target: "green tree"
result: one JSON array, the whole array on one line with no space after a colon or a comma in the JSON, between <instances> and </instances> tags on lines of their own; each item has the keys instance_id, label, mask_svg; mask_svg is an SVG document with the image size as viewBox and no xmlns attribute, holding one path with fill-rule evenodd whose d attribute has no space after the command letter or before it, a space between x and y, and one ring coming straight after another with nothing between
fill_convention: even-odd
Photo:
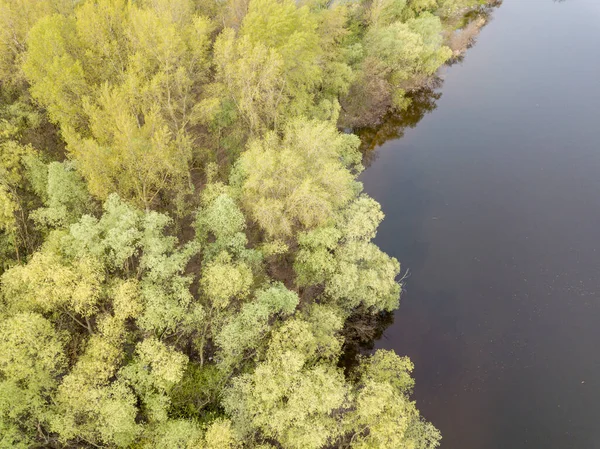
<instances>
[{"instance_id":1,"label":"green tree","mask_svg":"<svg viewBox=\"0 0 600 449\"><path fill-rule=\"evenodd\" d=\"M343 26L333 20L334 14L316 14L307 6L298 6L291 0L253 0L248 3L247 12L237 33L232 29L225 29L218 38L215 44L216 81L212 87L214 94L202 107L214 111L206 117L213 121L219 112L232 103L252 135L284 126L289 120L302 115L336 121L338 110L337 96L347 87L351 76L350 69L336 55L333 44L343 32ZM319 33L319 28L325 32L322 38Z\"/></svg>"},{"instance_id":2,"label":"green tree","mask_svg":"<svg viewBox=\"0 0 600 449\"><path fill-rule=\"evenodd\" d=\"M4 82L11 83L21 83L23 77L20 66L22 57L27 47L27 40L29 32L36 22L47 15L56 14L67 14L72 11L74 2L70 0L50 0L46 1L28 0L1 0L0 5L0 79Z\"/></svg>"},{"instance_id":3,"label":"green tree","mask_svg":"<svg viewBox=\"0 0 600 449\"><path fill-rule=\"evenodd\" d=\"M84 70L80 61L77 56L76 46L77 42L76 21L72 16L66 17L59 15L54 15L41 18L29 32L28 47L23 66L23 70L28 80L31 84L30 91L33 97L37 99L46 108L51 119L63 127L82 127L85 121L82 106L82 100L91 94L91 88L86 82Z\"/></svg>"},{"instance_id":4,"label":"green tree","mask_svg":"<svg viewBox=\"0 0 600 449\"><path fill-rule=\"evenodd\" d=\"M343 421L343 428L346 433L345 440L349 443L347 447L359 449L388 449L399 448L432 449L439 446L440 436L439 431L421 418L414 403L408 398L414 383L410 375L414 365L406 358L401 358L390 351L379 350L371 357L364 359L357 373L360 377L356 383L351 394L351 405Z\"/></svg>"},{"instance_id":5,"label":"green tree","mask_svg":"<svg viewBox=\"0 0 600 449\"><path fill-rule=\"evenodd\" d=\"M30 32L26 59L23 67L31 86L32 95L47 109L52 120L60 125L69 150L89 184L91 193L105 200L114 191L146 208L153 206L159 193L185 190L192 153L191 139L188 135L193 106L200 97L209 69L208 52L212 27L210 20L195 14L187 15L183 11L193 11L191 3L182 1L171 11L168 2L147 2L138 6L122 0L84 1L72 16L53 15L40 20Z\"/></svg>"},{"instance_id":6,"label":"green tree","mask_svg":"<svg viewBox=\"0 0 600 449\"><path fill-rule=\"evenodd\" d=\"M86 317L93 315L97 310L101 292L101 284L104 279L104 275L101 264L95 259L89 256L81 258L76 262L60 255L51 250L46 250L34 254L28 264L23 266L16 266L5 272L2 278L6 302L11 310L46 312L60 311L71 316L79 315Z\"/></svg>"},{"instance_id":7,"label":"green tree","mask_svg":"<svg viewBox=\"0 0 600 449\"><path fill-rule=\"evenodd\" d=\"M143 403L144 414L149 422L165 422L168 418L167 413L170 405L169 392L182 378L188 359L185 355L167 346L162 342L154 338L148 338L137 344L136 351L136 357L133 362L122 368L119 374L131 386Z\"/></svg>"},{"instance_id":8,"label":"green tree","mask_svg":"<svg viewBox=\"0 0 600 449\"><path fill-rule=\"evenodd\" d=\"M267 289L257 292L255 298L242 306L239 313L229 316L215 338L215 342L220 348L219 356L226 367L230 367L240 363L242 359L260 350L262 341L271 328L271 323L275 316L284 317L291 315L295 310L299 302L299 298L295 292L289 290L281 284L275 284Z\"/></svg>"},{"instance_id":9,"label":"green tree","mask_svg":"<svg viewBox=\"0 0 600 449\"><path fill-rule=\"evenodd\" d=\"M296 257L294 268L297 275L296 282L301 286L322 285L324 298L335 302L347 312L362 306L373 312L385 310L390 311L397 308L400 295L400 285L395 281L400 272L400 266L397 260L382 252L377 246L370 242L375 236L378 225L383 218L383 214L378 203L365 195L361 195L338 214L335 226L323 227L299 234L298 242L300 247Z\"/></svg>"},{"instance_id":10,"label":"green tree","mask_svg":"<svg viewBox=\"0 0 600 449\"><path fill-rule=\"evenodd\" d=\"M1 271L9 266L14 262L18 262L33 250L37 243L37 234L31 222L29 213L31 209L41 205L41 200L45 198L45 189L47 182L46 165L40 161L38 152L30 145L22 145L12 138L19 136L21 126L16 125L11 129L13 124L5 120L7 140L3 139L0 132L0 256L2 262Z\"/></svg>"},{"instance_id":11,"label":"green tree","mask_svg":"<svg viewBox=\"0 0 600 449\"><path fill-rule=\"evenodd\" d=\"M203 316L201 306L194 304L189 288L191 282L183 273L186 263L196 251L195 244L179 247L175 238L164 234L164 229L170 222L169 218L155 212L141 213L112 195L105 205L105 211L100 219L85 215L68 230L58 230L50 233L44 246L27 264L11 268L2 277L3 310L9 317L40 312L52 318L46 325L66 330L71 368L55 386L51 407L48 403L43 406L44 421L39 421L41 437L53 439L49 434L54 431L62 442L79 441L89 444L105 444L125 448L142 435L145 426L136 421L140 411L137 401L141 399L147 428L154 421L165 421L170 404L169 393L172 386L180 380L188 358L159 339L173 339L195 330ZM135 357L127 356L127 342L137 342ZM157 337L140 338L145 334L139 331L156 333ZM153 367L149 373L143 366Z\"/></svg>"},{"instance_id":12,"label":"green tree","mask_svg":"<svg viewBox=\"0 0 600 449\"><path fill-rule=\"evenodd\" d=\"M0 254L2 258L2 265L0 265L0 271L8 267L12 255L18 247L17 236L17 223L15 217L15 213L19 208L10 192L3 184L0 184Z\"/></svg>"},{"instance_id":13,"label":"green tree","mask_svg":"<svg viewBox=\"0 0 600 449\"><path fill-rule=\"evenodd\" d=\"M35 436L39 436L39 426L48 424L50 404L58 384L58 379L65 369L68 361L64 350L64 336L57 332L50 321L35 313L26 312L17 314L0 323L0 447L6 448L13 447L26 448L35 442Z\"/></svg>"},{"instance_id":14,"label":"green tree","mask_svg":"<svg viewBox=\"0 0 600 449\"><path fill-rule=\"evenodd\" d=\"M274 133L268 133L264 138L253 141L237 163L233 183L240 186L242 202L250 217L272 238L291 237L296 230L309 229L327 223L339 209L347 205L359 189L355 176L349 169L359 165L358 141L355 136L339 133L333 125L323 122L297 120L287 127L282 139Z\"/></svg>"},{"instance_id":15,"label":"green tree","mask_svg":"<svg viewBox=\"0 0 600 449\"><path fill-rule=\"evenodd\" d=\"M203 195L203 207L197 212L195 225L196 237L204 247L204 259L208 261L212 259L223 251L242 257L248 251L246 248L248 241L244 232L246 227L246 218L234 199L225 191L214 185L209 185ZM211 190L215 190L216 197L211 198ZM209 237L215 238L209 243Z\"/></svg>"},{"instance_id":16,"label":"green tree","mask_svg":"<svg viewBox=\"0 0 600 449\"><path fill-rule=\"evenodd\" d=\"M53 431L58 433L63 442L70 440L82 440L87 443L96 444L103 442L119 447L125 447L134 441L141 429L135 421L137 411L135 403L137 398L122 381L110 382L116 373L123 356L122 351L124 325L106 316L98 333L91 336L72 370L63 379L56 396L56 411L51 420L50 427Z\"/></svg>"},{"instance_id":17,"label":"green tree","mask_svg":"<svg viewBox=\"0 0 600 449\"><path fill-rule=\"evenodd\" d=\"M407 0L377 0L371 3L368 13L368 18L370 26L375 27L383 27L402 20L403 14L407 5Z\"/></svg>"},{"instance_id":18,"label":"green tree","mask_svg":"<svg viewBox=\"0 0 600 449\"><path fill-rule=\"evenodd\" d=\"M237 377L225 395L224 406L233 419L234 426L248 440L257 438L257 443L266 442L273 439L288 448L321 448L334 441L337 434L337 427L333 412L344 406L347 390L343 374L339 369L327 363L320 353L327 355L332 345L336 348L338 341L330 334L325 338L318 338L312 331L310 323L298 319L289 321L273 335L265 361L258 364L254 372Z\"/></svg>"},{"instance_id":19,"label":"green tree","mask_svg":"<svg viewBox=\"0 0 600 449\"><path fill-rule=\"evenodd\" d=\"M90 191L100 198L105 199L113 191L149 210L159 194L173 184L184 187L188 177L188 164L191 158L191 149L190 144L183 135L173 134L157 106L144 110L139 108L135 100L118 88L112 89L105 87L97 100L97 106L87 108L87 114L93 137L86 138L69 131L65 132L65 137L69 145L69 149L77 161L81 171L87 179Z\"/></svg>"},{"instance_id":20,"label":"green tree","mask_svg":"<svg viewBox=\"0 0 600 449\"><path fill-rule=\"evenodd\" d=\"M378 123L389 110L401 111L407 108L410 103L406 93L424 86L427 81L452 55L451 49L444 45L443 26L440 18L432 13L437 7L437 0L379 0L372 3L358 18L364 23L355 33L356 45L360 50L354 64L356 76L347 96L342 99L344 110L341 123L351 126L370 126Z\"/></svg>"},{"instance_id":21,"label":"green tree","mask_svg":"<svg viewBox=\"0 0 600 449\"><path fill-rule=\"evenodd\" d=\"M357 313L371 319L398 306L400 264L372 243L383 216L380 205L363 193L357 178L362 168L358 136L340 132L340 127L374 124L388 111L402 111L409 103L407 93L423 86L451 55L443 40L466 20L461 14L479 7L478 0L381 0L350 2L315 0L0 0L0 403L0 447L77 447L197 449L353 448L358 449L433 449L439 445L439 431L423 420L410 397L413 385L411 361L384 350L358 357L357 366L342 369Z\"/></svg>"},{"instance_id":22,"label":"green tree","mask_svg":"<svg viewBox=\"0 0 600 449\"><path fill-rule=\"evenodd\" d=\"M92 209L91 199L88 192L85 184L71 163L67 162L62 163L52 162L47 167L47 172L44 177L46 182L46 190L43 194L45 207L37 209L31 213L32 219L39 224L51 227L65 227L79 220L82 215Z\"/></svg>"},{"instance_id":23,"label":"green tree","mask_svg":"<svg viewBox=\"0 0 600 449\"><path fill-rule=\"evenodd\" d=\"M212 111L211 113L204 112L205 120L215 121L217 114L223 115L221 111L229 106L233 105L252 134L275 126L282 113L282 109L287 105L288 101L285 91L284 68L282 57L274 49L270 49L263 43L253 43L246 35L236 39L234 30L225 29L215 42L215 50L216 82L211 88L214 93L212 98L206 100L199 105L199 110Z\"/></svg>"}]
</instances>

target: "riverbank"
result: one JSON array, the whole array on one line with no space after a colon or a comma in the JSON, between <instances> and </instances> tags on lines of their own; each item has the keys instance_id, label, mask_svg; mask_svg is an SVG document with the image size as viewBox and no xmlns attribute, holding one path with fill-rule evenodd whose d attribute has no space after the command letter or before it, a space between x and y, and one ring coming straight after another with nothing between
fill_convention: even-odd
<instances>
[{"instance_id":1,"label":"riverbank","mask_svg":"<svg viewBox=\"0 0 600 449\"><path fill-rule=\"evenodd\" d=\"M598 341L599 281L598 235L600 178L599 143L596 127L600 94L597 84L598 60L588 58L600 38L596 24L600 13L595 2L506 1L495 13L462 63L447 68L436 108L398 140L388 140L378 148L369 168L360 176L366 191L381 203L386 215L375 242L410 270L399 312L374 347L408 355L415 364L415 398L423 415L441 429L443 449L474 449L587 448L596 445L596 424L600 416L598 392L594 382L600 375L600 362L592 343Z\"/></svg>"}]
</instances>

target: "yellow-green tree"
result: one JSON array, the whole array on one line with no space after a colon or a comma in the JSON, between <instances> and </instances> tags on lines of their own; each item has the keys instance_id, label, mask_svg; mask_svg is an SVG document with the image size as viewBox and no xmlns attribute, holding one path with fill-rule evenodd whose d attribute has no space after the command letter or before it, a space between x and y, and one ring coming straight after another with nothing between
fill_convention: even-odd
<instances>
[{"instance_id":1,"label":"yellow-green tree","mask_svg":"<svg viewBox=\"0 0 600 449\"><path fill-rule=\"evenodd\" d=\"M171 2L179 6L172 10L167 2L148 2L137 5L123 0L84 1L72 16L51 15L38 22L30 32L24 70L31 85L31 93L48 111L51 118L60 125L70 153L88 182L91 193L104 200L114 191L145 208L151 207L162 192L182 191L186 186L192 154L192 141L188 134L193 106L198 100L209 69L208 52L212 27L210 20L197 14L191 2Z\"/></svg>"},{"instance_id":2,"label":"yellow-green tree","mask_svg":"<svg viewBox=\"0 0 600 449\"><path fill-rule=\"evenodd\" d=\"M74 2L70 0L50 0L46 1L32 0L0 0L0 79L2 83L13 84L20 83L24 80L21 68L22 59L27 47L27 40L29 32L36 22L43 17L54 14L69 14L73 9Z\"/></svg>"},{"instance_id":3,"label":"yellow-green tree","mask_svg":"<svg viewBox=\"0 0 600 449\"><path fill-rule=\"evenodd\" d=\"M286 126L283 139L273 132L253 141L239 159L232 179L240 188L242 202L250 217L272 238L289 238L298 230L310 229L324 224L333 219L336 212L350 202L359 190L359 185L355 180L355 174L350 169L360 165L360 155L357 150L358 140L354 135L340 134L332 124L325 122L297 120Z\"/></svg>"},{"instance_id":4,"label":"yellow-green tree","mask_svg":"<svg viewBox=\"0 0 600 449\"><path fill-rule=\"evenodd\" d=\"M343 25L334 20L334 13L314 12L308 5L300 6L290 0L251 0L238 32L230 28L223 31L215 43L215 59L216 73L215 82L211 88L214 94L205 105L211 112L206 116L213 121L217 113L231 102L252 135L271 129L278 129L291 119L302 115L336 121L338 111L337 96L346 89L351 76L350 69L335 55L334 44L343 33ZM344 9L341 7L335 11L341 13L343 22Z\"/></svg>"},{"instance_id":5,"label":"yellow-green tree","mask_svg":"<svg viewBox=\"0 0 600 449\"><path fill-rule=\"evenodd\" d=\"M67 357L64 346L65 336L54 327L52 323L39 314L28 312L16 314L0 322L0 447L30 448L39 435L40 426L47 426L50 415L51 401L58 385L58 379L67 367Z\"/></svg>"}]
</instances>

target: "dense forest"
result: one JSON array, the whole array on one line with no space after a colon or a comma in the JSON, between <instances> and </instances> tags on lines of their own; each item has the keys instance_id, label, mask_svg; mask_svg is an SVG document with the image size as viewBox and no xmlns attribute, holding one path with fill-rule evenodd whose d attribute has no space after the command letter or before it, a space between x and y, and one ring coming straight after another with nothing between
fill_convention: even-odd
<instances>
[{"instance_id":1,"label":"dense forest","mask_svg":"<svg viewBox=\"0 0 600 449\"><path fill-rule=\"evenodd\" d=\"M439 445L440 433L421 417L411 397L411 361L386 350L364 355L349 346L373 338L377 320L399 306L401 265L371 242L384 215L378 203L362 192L357 177L363 167L358 138L347 130L377 125L386 113L402 113L411 103L411 93L426 86L439 67L462 54L485 21L485 0L0 0L0 448L279 448L430 449Z\"/></svg>"}]
</instances>

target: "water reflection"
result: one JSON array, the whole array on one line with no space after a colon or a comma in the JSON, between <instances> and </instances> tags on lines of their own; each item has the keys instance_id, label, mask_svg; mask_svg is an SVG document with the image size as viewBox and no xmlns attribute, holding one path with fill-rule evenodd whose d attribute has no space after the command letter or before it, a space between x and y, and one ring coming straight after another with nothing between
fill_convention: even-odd
<instances>
[{"instance_id":1,"label":"water reflection","mask_svg":"<svg viewBox=\"0 0 600 449\"><path fill-rule=\"evenodd\" d=\"M376 149L387 141L399 139L403 137L406 130L415 127L423 118L427 114L436 109L436 101L440 99L442 94L438 89L442 86L443 82L439 76L431 80L430 85L426 88L421 89L408 95L411 101L411 103L407 110L400 113L388 113L379 126L372 128L362 128L354 131L361 138L361 149L363 153L363 164L368 168L377 157Z\"/></svg>"},{"instance_id":2,"label":"water reflection","mask_svg":"<svg viewBox=\"0 0 600 449\"><path fill-rule=\"evenodd\" d=\"M442 97L443 78L437 74L429 81L427 86L412 92L406 96L411 100L410 106L405 110L400 112L390 112L385 116L380 124L374 127L357 128L353 131L361 138L361 149L363 153L363 163L365 167L369 167L377 157L376 149L389 141L402 138L406 130L413 128L428 114L436 109L438 100ZM471 24L480 23L469 33L468 40L462 46L461 51L457 51L454 57L447 63L448 67L457 64L462 63L467 53L467 49L475 45L477 37L481 30L490 23L493 17L493 11L502 4L502 0L498 0L478 7L464 15L462 25L455 33L468 29ZM450 36L446 37L451 40Z\"/></svg>"}]
</instances>

